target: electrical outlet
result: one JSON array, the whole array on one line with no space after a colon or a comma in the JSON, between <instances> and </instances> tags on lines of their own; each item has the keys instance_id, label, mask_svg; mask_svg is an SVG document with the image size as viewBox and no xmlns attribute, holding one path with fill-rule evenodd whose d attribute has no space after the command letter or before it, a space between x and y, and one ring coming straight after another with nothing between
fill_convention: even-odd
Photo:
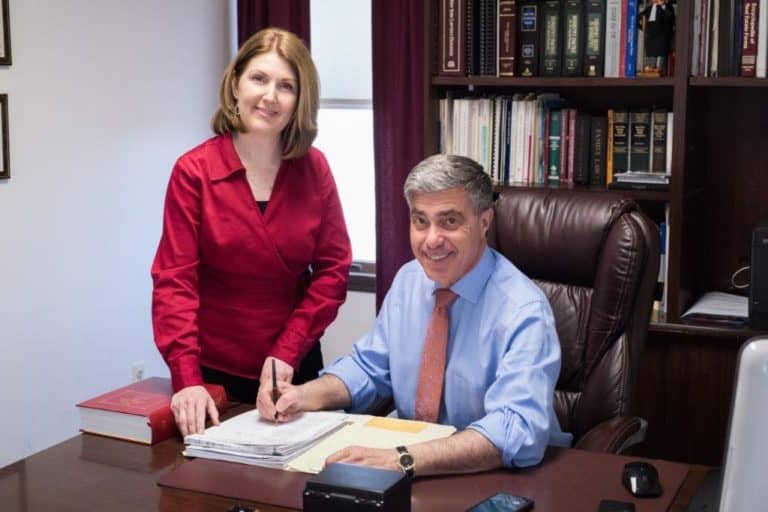
<instances>
[{"instance_id":1,"label":"electrical outlet","mask_svg":"<svg viewBox=\"0 0 768 512\"><path fill-rule=\"evenodd\" d=\"M132 382L136 382L142 380L143 381L145 368L144 367L144 361L135 361L131 366Z\"/></svg>"}]
</instances>

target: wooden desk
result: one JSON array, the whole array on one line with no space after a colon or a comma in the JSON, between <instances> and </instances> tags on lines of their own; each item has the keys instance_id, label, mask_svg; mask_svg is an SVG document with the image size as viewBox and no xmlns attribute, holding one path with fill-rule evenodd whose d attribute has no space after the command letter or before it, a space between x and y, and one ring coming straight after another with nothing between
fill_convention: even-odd
<instances>
[{"instance_id":1,"label":"wooden desk","mask_svg":"<svg viewBox=\"0 0 768 512\"><path fill-rule=\"evenodd\" d=\"M0 504L5 512L29 512L55 510L59 512L86 511L131 512L149 510L176 511L226 510L234 503L232 499L214 495L159 487L156 481L187 460L180 454L181 444L178 440L169 440L151 447L89 435L79 435L73 438L4 468L0 469ZM691 468L670 510L676 512L683 512L703 480L707 468L699 466ZM465 493L469 488L485 496L497 488L488 479L491 474L461 477L462 483L458 492ZM414 508L423 500L424 491L458 477L444 477L436 479L417 480L414 492ZM293 509L242 501L246 505L262 511L281 511ZM275 470L237 466L237 471L247 472L254 471L269 473ZM546 511L542 500L536 510Z\"/></svg>"}]
</instances>

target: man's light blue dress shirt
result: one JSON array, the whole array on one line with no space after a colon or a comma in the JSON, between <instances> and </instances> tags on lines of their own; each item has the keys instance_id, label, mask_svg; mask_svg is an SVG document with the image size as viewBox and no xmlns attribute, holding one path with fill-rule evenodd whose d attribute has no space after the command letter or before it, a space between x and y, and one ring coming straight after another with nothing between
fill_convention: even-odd
<instances>
[{"instance_id":1,"label":"man's light blue dress shirt","mask_svg":"<svg viewBox=\"0 0 768 512\"><path fill-rule=\"evenodd\" d=\"M500 450L504 467L529 466L539 463L547 445L570 446L573 436L561 431L553 406L554 389L560 370L560 349L550 305L540 289L505 258L494 250L487 247L475 267L450 288L459 296L450 308L450 323L445 381L438 423L454 425L458 429L471 428L481 433ZM372 330L355 344L351 355L339 359L322 372L336 375L346 384L352 399L351 412L365 412L380 398L393 396L399 418L413 418L420 363L427 327L434 304L434 291L438 285L429 279L418 262L414 259L400 269L386 297Z\"/></svg>"}]
</instances>

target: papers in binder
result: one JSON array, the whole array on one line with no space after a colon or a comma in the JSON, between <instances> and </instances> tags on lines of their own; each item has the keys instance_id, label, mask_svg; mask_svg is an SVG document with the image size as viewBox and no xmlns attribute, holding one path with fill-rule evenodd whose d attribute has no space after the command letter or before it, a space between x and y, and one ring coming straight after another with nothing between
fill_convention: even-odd
<instances>
[{"instance_id":1,"label":"papers in binder","mask_svg":"<svg viewBox=\"0 0 768 512\"><path fill-rule=\"evenodd\" d=\"M207 429L203 434L196 434L185 437L186 448L183 455L312 473L317 473L321 471L328 456L350 445L355 445L376 448L391 448L450 436L456 431L455 427L401 419L373 417L368 415L350 415L340 412L306 412L293 421L277 424L260 418L257 410L251 410Z\"/></svg>"},{"instance_id":2,"label":"papers in binder","mask_svg":"<svg viewBox=\"0 0 768 512\"><path fill-rule=\"evenodd\" d=\"M748 318L748 298L738 295L720 292L708 292L703 295L694 305L681 316L682 321L693 323L716 324L738 326L744 325Z\"/></svg>"},{"instance_id":3,"label":"papers in binder","mask_svg":"<svg viewBox=\"0 0 768 512\"><path fill-rule=\"evenodd\" d=\"M336 412L307 412L290 422L276 424L260 417L258 411L254 409L222 422L219 426L211 426L202 433L185 436L186 449L184 454L188 456L230 461L270 467L282 467L290 460L312 446L320 439L343 426L347 418L347 414Z\"/></svg>"}]
</instances>

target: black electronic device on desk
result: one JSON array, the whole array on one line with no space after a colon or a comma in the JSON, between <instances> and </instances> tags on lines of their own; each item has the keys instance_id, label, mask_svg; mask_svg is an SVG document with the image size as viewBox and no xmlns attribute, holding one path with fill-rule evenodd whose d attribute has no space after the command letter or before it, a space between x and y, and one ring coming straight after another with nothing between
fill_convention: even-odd
<instances>
[{"instance_id":1,"label":"black electronic device on desk","mask_svg":"<svg viewBox=\"0 0 768 512\"><path fill-rule=\"evenodd\" d=\"M308 512L325 512L330 510L342 512L360 512L365 511L388 512L411 512L411 479L405 473L364 466L341 463L335 463L327 466L318 474L307 481L303 495L303 511Z\"/></svg>"}]
</instances>

